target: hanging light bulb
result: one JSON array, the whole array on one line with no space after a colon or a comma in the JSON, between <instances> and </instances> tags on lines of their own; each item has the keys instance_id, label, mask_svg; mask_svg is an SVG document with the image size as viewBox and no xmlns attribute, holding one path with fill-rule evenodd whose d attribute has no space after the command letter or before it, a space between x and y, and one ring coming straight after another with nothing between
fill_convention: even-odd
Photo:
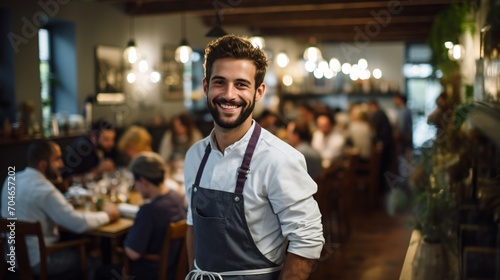
<instances>
[{"instance_id":1,"label":"hanging light bulb","mask_svg":"<svg viewBox=\"0 0 500 280\"><path fill-rule=\"evenodd\" d=\"M352 68L350 64L346 62L347 63L342 64L341 69L342 72L347 75L350 74L351 68Z\"/></svg>"},{"instance_id":2,"label":"hanging light bulb","mask_svg":"<svg viewBox=\"0 0 500 280\"><path fill-rule=\"evenodd\" d=\"M313 62L315 63L321 60L323 60L321 52L316 46L317 42L315 37L310 37L309 42L309 46L304 52L303 56L304 60Z\"/></svg>"},{"instance_id":3,"label":"hanging light bulb","mask_svg":"<svg viewBox=\"0 0 500 280\"><path fill-rule=\"evenodd\" d=\"M332 58L329 62L329 66L332 71L336 72L340 72L341 70L341 65L339 60L338 59L334 57L335 58Z\"/></svg>"},{"instance_id":4,"label":"hanging light bulb","mask_svg":"<svg viewBox=\"0 0 500 280\"><path fill-rule=\"evenodd\" d=\"M366 59L362 58L358 60L358 64L360 68L364 70L365 69L367 69L368 65L368 63Z\"/></svg>"},{"instance_id":5,"label":"hanging light bulb","mask_svg":"<svg viewBox=\"0 0 500 280\"><path fill-rule=\"evenodd\" d=\"M448 50L448 55L450 60L455 61L462 59L463 56L465 51L463 46L460 44L454 44L453 47Z\"/></svg>"},{"instance_id":6,"label":"hanging light bulb","mask_svg":"<svg viewBox=\"0 0 500 280\"><path fill-rule=\"evenodd\" d=\"M306 61L305 64L305 68L307 72L313 72L316 68L316 63L311 61Z\"/></svg>"},{"instance_id":7,"label":"hanging light bulb","mask_svg":"<svg viewBox=\"0 0 500 280\"><path fill-rule=\"evenodd\" d=\"M181 27L182 37L180 45L176 50L175 53L175 60L178 62L183 63L187 63L191 58L192 50L187 41L186 36L185 20L185 16L186 15L182 14L181 19Z\"/></svg>"},{"instance_id":8,"label":"hanging light bulb","mask_svg":"<svg viewBox=\"0 0 500 280\"><path fill-rule=\"evenodd\" d=\"M136 79L136 74L132 72L130 73L128 73L127 76L127 82L131 84L135 83Z\"/></svg>"},{"instance_id":9,"label":"hanging light bulb","mask_svg":"<svg viewBox=\"0 0 500 280\"><path fill-rule=\"evenodd\" d=\"M133 17L130 22L130 29L131 39L128 41L126 49L124 51L124 58L128 63L133 64L137 61L139 56L135 41L133 38L134 32L134 26Z\"/></svg>"},{"instance_id":10,"label":"hanging light bulb","mask_svg":"<svg viewBox=\"0 0 500 280\"><path fill-rule=\"evenodd\" d=\"M289 63L289 59L287 55L287 54L283 51L279 53L276 58L277 65L282 68L286 67Z\"/></svg>"},{"instance_id":11,"label":"hanging light bulb","mask_svg":"<svg viewBox=\"0 0 500 280\"><path fill-rule=\"evenodd\" d=\"M180 46L176 49L175 54L175 60L178 62L182 63L186 63L190 60L192 51L191 47L190 47L185 39L184 38L181 42Z\"/></svg>"},{"instance_id":12,"label":"hanging light bulb","mask_svg":"<svg viewBox=\"0 0 500 280\"><path fill-rule=\"evenodd\" d=\"M320 49L314 46L309 46L305 51L303 56L306 61L309 61L316 62L322 59L322 55Z\"/></svg>"},{"instance_id":13,"label":"hanging light bulb","mask_svg":"<svg viewBox=\"0 0 500 280\"><path fill-rule=\"evenodd\" d=\"M150 81L153 83L158 83L161 79L161 74L157 71L153 71L152 73L151 71L150 77Z\"/></svg>"},{"instance_id":14,"label":"hanging light bulb","mask_svg":"<svg viewBox=\"0 0 500 280\"><path fill-rule=\"evenodd\" d=\"M293 78L292 76L287 74L288 75L284 75L282 81L285 86L291 86L293 83Z\"/></svg>"}]
</instances>

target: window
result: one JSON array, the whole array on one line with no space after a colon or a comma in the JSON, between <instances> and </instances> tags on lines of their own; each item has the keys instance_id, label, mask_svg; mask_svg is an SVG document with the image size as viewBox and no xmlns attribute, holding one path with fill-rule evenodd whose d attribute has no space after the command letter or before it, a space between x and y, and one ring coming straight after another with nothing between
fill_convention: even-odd
<instances>
[{"instance_id":1,"label":"window","mask_svg":"<svg viewBox=\"0 0 500 280\"><path fill-rule=\"evenodd\" d=\"M436 107L435 102L436 98L441 92L440 82L432 77L432 67L428 62L430 61L431 51L427 45L412 44L407 46L406 55L406 62L403 67L405 77L408 102L407 106L412 111L413 129L413 141L414 147L419 148L427 141L435 137L436 130L434 127L427 124L427 117Z\"/></svg>"},{"instance_id":2,"label":"window","mask_svg":"<svg viewBox=\"0 0 500 280\"><path fill-rule=\"evenodd\" d=\"M53 101L52 89L51 84L53 80L53 76L51 72L51 57L50 52L51 48L50 43L50 33L48 29L41 28L39 31L39 58L40 62L39 66L40 70L41 94L41 100L42 122L46 128L50 120L51 114L53 112L52 99Z\"/></svg>"},{"instance_id":3,"label":"window","mask_svg":"<svg viewBox=\"0 0 500 280\"><path fill-rule=\"evenodd\" d=\"M40 29L38 34L39 42L39 51L40 69L42 122L44 129L44 133L49 133L50 122L51 116L57 116L59 123L67 124L70 115L78 113L77 76L76 71L75 26L72 22L60 21L49 22L44 28Z\"/></svg>"}]
</instances>

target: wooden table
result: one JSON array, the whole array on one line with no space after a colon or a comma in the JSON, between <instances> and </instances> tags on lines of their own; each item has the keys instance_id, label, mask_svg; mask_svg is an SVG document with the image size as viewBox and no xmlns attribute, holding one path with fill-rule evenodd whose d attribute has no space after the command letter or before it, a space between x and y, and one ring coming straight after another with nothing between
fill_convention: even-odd
<instances>
[{"instance_id":1,"label":"wooden table","mask_svg":"<svg viewBox=\"0 0 500 280\"><path fill-rule=\"evenodd\" d=\"M120 244L121 239L128 233L133 224L133 219L121 218L115 222L108 224L102 226L96 229L85 232L84 234L90 236L96 237L105 238L109 239L110 243L109 247L111 259L111 263L116 264L120 263L120 256L116 253L116 249ZM103 258L104 256L105 248L102 248ZM102 261L106 262L109 260L104 260Z\"/></svg>"},{"instance_id":2,"label":"wooden table","mask_svg":"<svg viewBox=\"0 0 500 280\"><path fill-rule=\"evenodd\" d=\"M133 220L125 218L121 218L115 222L104 225L96 229L86 232L87 235L95 236L100 237L105 237L113 239L118 238L126 234L133 224Z\"/></svg>"}]
</instances>

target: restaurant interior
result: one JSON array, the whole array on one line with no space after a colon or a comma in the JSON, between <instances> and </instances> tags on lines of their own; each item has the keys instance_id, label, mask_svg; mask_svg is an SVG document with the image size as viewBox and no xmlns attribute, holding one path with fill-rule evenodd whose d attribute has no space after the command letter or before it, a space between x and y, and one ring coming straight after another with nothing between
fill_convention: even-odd
<instances>
[{"instance_id":1,"label":"restaurant interior","mask_svg":"<svg viewBox=\"0 0 500 280\"><path fill-rule=\"evenodd\" d=\"M321 172L311 175L319 188L314 196L321 211L325 243L321 256L314 266L309 279L381 279L500 279L500 103L500 0L390 0L314 0L270 1L214 0L50 0L28 1L5 0L0 3L0 149L1 182L7 181L11 167L18 172L27 167L26 156L28 146L37 139L50 139L61 146L63 160L71 155L71 143L92 132L92 123L107 119L116 129L115 142L117 157L115 169L100 176L73 177L53 183L79 211L97 211L102 197L119 206L121 216L118 220L82 234L86 240L81 254L95 256L105 263L122 264L127 260L121 248L138 208L144 202L133 186L135 181L127 167L134 154L125 137L133 129L147 134L149 150L163 155L166 135L176 136L174 119L181 115L189 117L201 138L209 135L214 126L202 87L204 50L207 43L226 34L243 35L266 53L269 64L264 81L267 86L265 97L256 103L253 117L264 128L291 144L287 130L289 122L305 119L310 109L314 143L315 115L330 114L334 120L334 130L347 139L336 158L321 158ZM184 190L183 160L169 156L168 186L182 194ZM372 140L379 132L373 122L372 102L385 115L391 128L389 143ZM370 128L368 154L364 156L357 139L348 136L354 122L362 122ZM402 107L409 114L410 130L406 135L400 128ZM11 276L3 264L0 279ZM115 272L114 279L121 279L121 272ZM7 207L2 199L0 207Z\"/></svg>"}]
</instances>

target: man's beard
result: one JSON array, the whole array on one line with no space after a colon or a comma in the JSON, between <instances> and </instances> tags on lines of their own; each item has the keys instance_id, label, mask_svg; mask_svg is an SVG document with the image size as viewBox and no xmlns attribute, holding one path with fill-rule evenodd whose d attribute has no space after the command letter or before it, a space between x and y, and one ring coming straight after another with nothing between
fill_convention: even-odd
<instances>
[{"instance_id":1,"label":"man's beard","mask_svg":"<svg viewBox=\"0 0 500 280\"><path fill-rule=\"evenodd\" d=\"M46 178L50 181L57 182L62 179L59 171L57 170L53 167L49 165L46 170L45 174Z\"/></svg>"},{"instance_id":2,"label":"man's beard","mask_svg":"<svg viewBox=\"0 0 500 280\"><path fill-rule=\"evenodd\" d=\"M207 95L207 106L216 124L221 127L227 129L233 129L239 127L252 113L254 109L256 97L254 93L253 101L247 109L246 107L247 103L243 101L237 104L234 102L228 101L224 98L218 98L212 101L213 103L209 101ZM217 102L222 104L227 103L234 105L238 105L244 108L236 120L232 121L223 121L220 113L217 108Z\"/></svg>"}]
</instances>

